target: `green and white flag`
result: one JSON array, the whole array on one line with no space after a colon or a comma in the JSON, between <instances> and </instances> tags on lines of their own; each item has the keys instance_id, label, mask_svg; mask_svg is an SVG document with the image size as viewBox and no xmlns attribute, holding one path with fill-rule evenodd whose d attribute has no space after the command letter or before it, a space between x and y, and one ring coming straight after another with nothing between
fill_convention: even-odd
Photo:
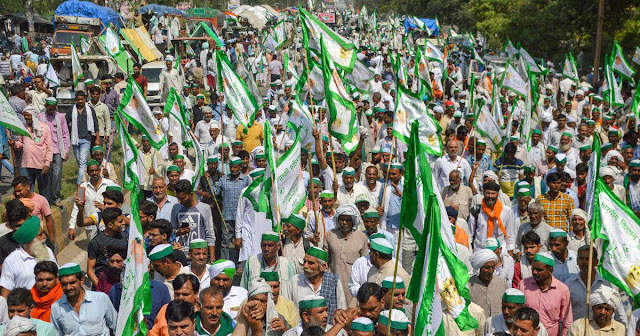
<instances>
[{"instance_id":1,"label":"green and white flag","mask_svg":"<svg viewBox=\"0 0 640 336\"><path fill-rule=\"evenodd\" d=\"M166 136L171 136L173 141L178 145L180 149L187 148L192 148L193 144L189 136L190 128L188 121L188 117L184 106L178 94L173 87L171 88L164 106L164 112L167 116L169 121L169 134Z\"/></svg>"},{"instance_id":2,"label":"green and white flag","mask_svg":"<svg viewBox=\"0 0 640 336\"><path fill-rule=\"evenodd\" d=\"M621 89L617 80L614 73L612 65L611 65L614 61L613 56L609 61L605 61L605 77L607 88L608 93L604 94L608 100L612 108L615 108L624 106L624 99L621 94Z\"/></svg>"},{"instance_id":3,"label":"green and white flag","mask_svg":"<svg viewBox=\"0 0 640 336\"><path fill-rule=\"evenodd\" d=\"M275 175L277 182L275 192L278 206L279 218L287 218L291 215L297 213L304 205L306 198L306 193L302 177L301 164L301 147L300 134L298 133L294 142L290 149L276 160ZM265 190L271 190L273 186L272 178L265 174ZM264 127L271 127L267 125Z\"/></svg>"},{"instance_id":4,"label":"green and white flag","mask_svg":"<svg viewBox=\"0 0 640 336\"><path fill-rule=\"evenodd\" d=\"M331 135L343 142L349 142L358 131L356 124L357 114L356 116L355 104L351 101L350 96L345 89L342 80L329 55L328 48L324 47L324 40L321 40L322 49L321 53L322 59L322 71L324 80L325 96L329 118L328 128Z\"/></svg>"},{"instance_id":5,"label":"green and white flag","mask_svg":"<svg viewBox=\"0 0 640 336\"><path fill-rule=\"evenodd\" d=\"M123 124L121 117L122 111L118 110L115 114L116 126L119 133L124 154L124 175L123 184L125 188L131 192L131 224L129 228L127 257L124 262L122 278L122 291L116 329L116 335L134 335L145 336L147 331L144 315L151 313L152 299L149 278L149 263L144 244L145 240L139 216L139 200L143 198L140 186L141 178L138 174L142 167L138 167L141 158L134 143Z\"/></svg>"},{"instance_id":6,"label":"green and white flag","mask_svg":"<svg viewBox=\"0 0 640 336\"><path fill-rule=\"evenodd\" d=\"M579 79L576 64L574 59L571 53L570 53L566 55L565 56L565 60L563 68L562 76L565 78L568 78L578 83Z\"/></svg>"},{"instance_id":7,"label":"green and white flag","mask_svg":"<svg viewBox=\"0 0 640 336\"><path fill-rule=\"evenodd\" d=\"M377 33L378 25L377 14L376 10L374 10L371 16L370 23L370 28L374 30L374 33Z\"/></svg>"},{"instance_id":8,"label":"green and white flag","mask_svg":"<svg viewBox=\"0 0 640 336\"><path fill-rule=\"evenodd\" d=\"M547 70L543 67L536 63L535 61L526 50L522 47L520 47L519 52L520 57L524 59L525 62L529 64L530 72L536 75L543 75L547 73Z\"/></svg>"},{"instance_id":9,"label":"green and white flag","mask_svg":"<svg viewBox=\"0 0 640 336\"><path fill-rule=\"evenodd\" d=\"M309 107L303 104L299 96L296 97L293 101L291 111L289 116L288 123L300 137L301 146L308 149L314 144L313 129L314 124L312 115Z\"/></svg>"},{"instance_id":10,"label":"green and white flag","mask_svg":"<svg viewBox=\"0 0 640 336\"><path fill-rule=\"evenodd\" d=\"M105 40L105 48L109 53L111 56L115 56L119 53L121 49L121 45L120 40L117 34L109 27L107 30Z\"/></svg>"},{"instance_id":11,"label":"green and white flag","mask_svg":"<svg viewBox=\"0 0 640 336\"><path fill-rule=\"evenodd\" d=\"M247 132L249 128L254 122L256 112L259 108L254 97L249 91L245 83L234 71L225 53L220 50L216 50L216 58L218 74L218 92L223 92L227 106L231 109L236 120L244 127L244 131Z\"/></svg>"},{"instance_id":12,"label":"green and white flag","mask_svg":"<svg viewBox=\"0 0 640 336\"><path fill-rule=\"evenodd\" d=\"M290 60L288 53L284 52L284 68L286 73L284 74L288 77L290 72L292 78L295 79L296 83L300 78L300 76L298 75L293 63Z\"/></svg>"},{"instance_id":13,"label":"green and white flag","mask_svg":"<svg viewBox=\"0 0 640 336\"><path fill-rule=\"evenodd\" d=\"M133 79L133 77L129 77L128 83L121 100L120 104L117 109L122 115L129 122L143 134L147 136L152 147L158 150L166 143L166 136L162 130L160 124L155 118L150 108L147 103L143 93L138 85Z\"/></svg>"},{"instance_id":14,"label":"green and white flag","mask_svg":"<svg viewBox=\"0 0 640 336\"><path fill-rule=\"evenodd\" d=\"M621 46L619 45L617 41L615 41L613 46L611 55L612 59L612 70L618 74L625 79L632 81L635 74L635 72L626 60Z\"/></svg>"},{"instance_id":15,"label":"green and white flag","mask_svg":"<svg viewBox=\"0 0 640 336\"><path fill-rule=\"evenodd\" d=\"M31 138L30 134L23 123L15 112L12 106L11 106L3 92L0 91L0 125L10 130L17 135L27 136L27 137Z\"/></svg>"},{"instance_id":16,"label":"green and white flag","mask_svg":"<svg viewBox=\"0 0 640 336\"><path fill-rule=\"evenodd\" d=\"M515 60L515 58L518 54L519 51L518 50L509 39L504 45L503 47L503 51L506 53L510 60Z\"/></svg>"},{"instance_id":17,"label":"green and white flag","mask_svg":"<svg viewBox=\"0 0 640 336\"><path fill-rule=\"evenodd\" d=\"M598 134L594 134L593 138L591 155L589 160L587 163L588 167L586 183L586 189L585 208L590 222L593 218L594 209L596 200L595 199L595 195L596 181L599 176L600 163L601 153L601 148L600 139Z\"/></svg>"},{"instance_id":18,"label":"green and white flag","mask_svg":"<svg viewBox=\"0 0 640 336\"><path fill-rule=\"evenodd\" d=\"M631 106L631 113L637 117L636 121L640 120L640 90L636 89L634 95L633 100Z\"/></svg>"},{"instance_id":19,"label":"green and white flag","mask_svg":"<svg viewBox=\"0 0 640 336\"><path fill-rule=\"evenodd\" d=\"M402 202L402 216L400 226L407 228L417 242L418 250L410 283L408 287L407 298L416 303L414 335L445 335L442 311L446 308L462 332L478 328L478 322L469 314L468 307L471 301L469 291L466 287L469 280L469 273L463 262L458 258L455 240L435 178L430 168L428 156L420 142L418 121L411 126L411 140L409 144L405 169L404 192Z\"/></svg>"},{"instance_id":20,"label":"green and white flag","mask_svg":"<svg viewBox=\"0 0 640 336\"><path fill-rule=\"evenodd\" d=\"M431 31L427 26L425 22L419 19L419 18L415 16L411 17L413 18L414 23L417 27L419 30L426 31L430 36L432 32Z\"/></svg>"},{"instance_id":21,"label":"green and white flag","mask_svg":"<svg viewBox=\"0 0 640 336\"><path fill-rule=\"evenodd\" d=\"M75 88L77 85L79 81L84 75L84 74L80 60L76 48L71 40L70 44L71 48L70 49L71 53L73 86Z\"/></svg>"},{"instance_id":22,"label":"green and white flag","mask_svg":"<svg viewBox=\"0 0 640 336\"><path fill-rule=\"evenodd\" d=\"M357 51L354 44L349 40L337 34L314 16L302 8L300 8L300 18L303 31L303 35L307 35L307 38L303 39L305 43L305 48L310 48L320 55L320 47L322 39L327 53L335 64L347 72L351 72L355 64Z\"/></svg>"},{"instance_id":23,"label":"green and white flag","mask_svg":"<svg viewBox=\"0 0 640 336\"><path fill-rule=\"evenodd\" d=\"M370 81L374 78L374 72L365 65L359 60L357 60L354 67L352 73L346 73L344 78L346 82L354 86L359 93L363 94L369 94L371 87Z\"/></svg>"},{"instance_id":24,"label":"green and white flag","mask_svg":"<svg viewBox=\"0 0 640 336\"><path fill-rule=\"evenodd\" d=\"M486 64L484 60L480 57L475 48L473 48L474 59L475 59L477 63L482 65L482 66L486 68Z\"/></svg>"},{"instance_id":25,"label":"green and white flag","mask_svg":"<svg viewBox=\"0 0 640 336\"><path fill-rule=\"evenodd\" d=\"M598 269L603 278L621 289L633 298L636 308L640 303L640 220L624 202L618 198L602 179L598 176L595 187L595 204L592 223L592 238L597 239L597 244L601 246L602 252Z\"/></svg>"},{"instance_id":26,"label":"green and white flag","mask_svg":"<svg viewBox=\"0 0 640 336\"><path fill-rule=\"evenodd\" d=\"M85 55L89 52L90 46L90 44L84 36L85 35L80 35L81 52L84 56Z\"/></svg>"},{"instance_id":27,"label":"green and white flag","mask_svg":"<svg viewBox=\"0 0 640 336\"><path fill-rule=\"evenodd\" d=\"M452 39L454 39L454 40L460 37L461 36L457 33L451 28L450 27L449 33Z\"/></svg>"},{"instance_id":28,"label":"green and white flag","mask_svg":"<svg viewBox=\"0 0 640 336\"><path fill-rule=\"evenodd\" d=\"M430 155L438 156L442 156L442 140L440 134L441 130L440 126L427 111L427 108L421 98L402 85L399 84L396 99L397 101L395 109L393 127L393 134L398 140L407 144L411 144L411 128L414 121L418 121L419 141L424 151Z\"/></svg>"},{"instance_id":29,"label":"green and white flag","mask_svg":"<svg viewBox=\"0 0 640 336\"><path fill-rule=\"evenodd\" d=\"M492 151L497 152L495 151L501 152L504 144L504 136L500 127L492 116L491 113L483 100L477 101L479 112L474 121L474 129L481 135L488 140L488 144Z\"/></svg>"},{"instance_id":30,"label":"green and white flag","mask_svg":"<svg viewBox=\"0 0 640 336\"><path fill-rule=\"evenodd\" d=\"M276 49L279 49L283 47L283 46L288 40L287 32L286 27L286 22L284 19L279 22L278 22L274 28L274 39L276 40L277 44Z\"/></svg>"},{"instance_id":31,"label":"green and white flag","mask_svg":"<svg viewBox=\"0 0 640 336\"><path fill-rule=\"evenodd\" d=\"M634 54L632 58L632 61L637 64L640 65L640 47L636 47Z\"/></svg>"},{"instance_id":32,"label":"green and white flag","mask_svg":"<svg viewBox=\"0 0 640 336\"><path fill-rule=\"evenodd\" d=\"M429 65L427 59L423 55L423 53L420 47L416 47L416 60L414 70L414 74L419 80L419 88L418 92L422 95L426 95L429 97L433 97L433 91L429 74Z\"/></svg>"},{"instance_id":33,"label":"green and white flag","mask_svg":"<svg viewBox=\"0 0 640 336\"><path fill-rule=\"evenodd\" d=\"M428 41L425 42L424 51L424 55L428 60L443 63L444 54L440 50L440 49Z\"/></svg>"},{"instance_id":34,"label":"green and white flag","mask_svg":"<svg viewBox=\"0 0 640 336\"><path fill-rule=\"evenodd\" d=\"M48 63L47 71L45 75L45 83L49 88L58 87L59 85L59 78L55 70L51 64L52 63Z\"/></svg>"},{"instance_id":35,"label":"green and white flag","mask_svg":"<svg viewBox=\"0 0 640 336\"><path fill-rule=\"evenodd\" d=\"M512 65L508 63L506 68L502 75L500 83L500 87L506 88L506 89L511 91L523 98L527 97L528 86L526 82Z\"/></svg>"}]
</instances>

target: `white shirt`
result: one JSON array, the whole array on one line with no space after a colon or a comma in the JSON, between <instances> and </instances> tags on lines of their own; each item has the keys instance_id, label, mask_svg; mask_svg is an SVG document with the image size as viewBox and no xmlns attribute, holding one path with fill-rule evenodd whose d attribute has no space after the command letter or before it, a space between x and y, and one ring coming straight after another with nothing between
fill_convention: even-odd
<instances>
[{"instance_id":1,"label":"white shirt","mask_svg":"<svg viewBox=\"0 0 640 336\"><path fill-rule=\"evenodd\" d=\"M357 197L362 194L368 196L369 202L372 207L377 205L371 197L367 187L357 183L354 183L351 192L347 191L344 185L340 186L337 192L337 199L336 206L340 207L339 206L347 204L354 204Z\"/></svg>"},{"instance_id":2,"label":"white shirt","mask_svg":"<svg viewBox=\"0 0 640 336\"><path fill-rule=\"evenodd\" d=\"M372 266L369 254L360 257L355 260L352 266L352 271L348 283L349 292L353 297L357 297L357 293L361 286L363 284L367 282L367 275L369 271Z\"/></svg>"},{"instance_id":3,"label":"white shirt","mask_svg":"<svg viewBox=\"0 0 640 336\"><path fill-rule=\"evenodd\" d=\"M247 299L248 295L247 290L241 287L236 286L232 286L229 292L223 299L224 302L223 311L230 315L236 321L239 313L240 306L243 301Z\"/></svg>"},{"instance_id":4,"label":"white shirt","mask_svg":"<svg viewBox=\"0 0 640 336\"><path fill-rule=\"evenodd\" d=\"M19 287L31 289L35 284L35 277L33 271L38 260L30 255L20 247L7 256L3 264L0 280L0 286L8 290L12 290ZM53 253L47 246L49 254L49 261L57 262Z\"/></svg>"},{"instance_id":5,"label":"white shirt","mask_svg":"<svg viewBox=\"0 0 640 336\"><path fill-rule=\"evenodd\" d=\"M300 336L304 330L304 328L301 321L297 326L293 327L285 332L282 336ZM345 336L347 335L343 328L338 332L337 336ZM333 327L332 325L328 323L324 329L325 332L327 332Z\"/></svg>"},{"instance_id":6,"label":"white shirt","mask_svg":"<svg viewBox=\"0 0 640 336\"><path fill-rule=\"evenodd\" d=\"M492 336L496 334L502 333L511 334L507 326L503 315L499 314L488 318L484 325L484 330L483 335L488 336ZM537 334L539 336L548 336L546 329L540 322L539 324L540 328Z\"/></svg>"},{"instance_id":7,"label":"white shirt","mask_svg":"<svg viewBox=\"0 0 640 336\"><path fill-rule=\"evenodd\" d=\"M209 271L210 265L205 265L205 269L201 278L199 276L200 284L200 291L201 291L209 287L210 287L210 283L211 277L210 279ZM187 266L187 267L193 274L192 270L191 265Z\"/></svg>"},{"instance_id":8,"label":"white shirt","mask_svg":"<svg viewBox=\"0 0 640 336\"><path fill-rule=\"evenodd\" d=\"M296 306L299 306L299 302L306 296L313 295L320 295L320 291L322 287L322 283L316 291L313 288L307 277L303 274L296 274L291 280L289 284L288 298L293 301ZM343 290L343 286L339 280L336 287L337 309L347 309L345 294Z\"/></svg>"},{"instance_id":9,"label":"white shirt","mask_svg":"<svg viewBox=\"0 0 640 336\"><path fill-rule=\"evenodd\" d=\"M378 181L376 181L376 186L372 192L367 185L366 179L362 181L357 183L363 185L367 191L370 195L371 200L374 202L369 204L373 207L375 207L379 205L379 198L383 184L382 182Z\"/></svg>"},{"instance_id":10,"label":"white shirt","mask_svg":"<svg viewBox=\"0 0 640 336\"><path fill-rule=\"evenodd\" d=\"M114 185L116 184L112 181L106 178L102 178L101 183L96 190L90 182L91 181L84 182L79 186L85 188L85 200L84 213L80 215L87 217L92 214L98 211L94 204L94 201L98 201L99 203L103 203L103 198L102 193L106 190L107 186ZM79 211L78 207L74 203L70 219L69 225L69 229L76 229L76 220Z\"/></svg>"},{"instance_id":11,"label":"white shirt","mask_svg":"<svg viewBox=\"0 0 640 336\"><path fill-rule=\"evenodd\" d=\"M460 171L462 179L467 185L471 177L471 168L467 160L458 155L455 160L456 161L452 161L448 155L444 155L436 160L433 170L439 187L441 189L449 185L449 176L450 172L456 169Z\"/></svg>"},{"instance_id":12,"label":"white shirt","mask_svg":"<svg viewBox=\"0 0 640 336\"><path fill-rule=\"evenodd\" d=\"M514 216L512 210L504 205L500 216L506 232L507 238L501 230L497 222L494 224L493 229L492 237L496 237L502 246L508 251L514 249L516 240L515 239L517 232L515 228ZM469 220L468 222L470 231L469 233L473 238L473 252L483 248L486 240L488 237L488 215L481 211L477 217L469 216Z\"/></svg>"}]
</instances>

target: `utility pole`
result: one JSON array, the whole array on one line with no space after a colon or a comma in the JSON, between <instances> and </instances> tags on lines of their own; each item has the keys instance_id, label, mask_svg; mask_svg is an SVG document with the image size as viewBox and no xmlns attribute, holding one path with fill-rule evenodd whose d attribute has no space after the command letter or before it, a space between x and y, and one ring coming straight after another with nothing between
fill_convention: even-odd
<instances>
[{"instance_id":1,"label":"utility pole","mask_svg":"<svg viewBox=\"0 0 640 336\"><path fill-rule=\"evenodd\" d=\"M598 14L597 21L596 43L595 50L594 64L593 68L594 68L593 84L597 83L599 76L599 72L601 51L602 37L602 31L604 12L604 0L599 0Z\"/></svg>"}]
</instances>

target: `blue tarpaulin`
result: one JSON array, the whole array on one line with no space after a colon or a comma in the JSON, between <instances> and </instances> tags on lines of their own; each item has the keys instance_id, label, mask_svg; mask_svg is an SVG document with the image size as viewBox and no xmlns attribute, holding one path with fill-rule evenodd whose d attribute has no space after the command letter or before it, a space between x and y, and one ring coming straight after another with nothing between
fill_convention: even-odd
<instances>
[{"instance_id":1,"label":"blue tarpaulin","mask_svg":"<svg viewBox=\"0 0 640 336\"><path fill-rule=\"evenodd\" d=\"M95 18L100 19L105 26L108 26L111 22L116 28L121 28L121 22L119 14L114 10L107 7L103 7L87 1L67 0L58 6L55 12L55 15L62 15L82 17Z\"/></svg>"},{"instance_id":2,"label":"blue tarpaulin","mask_svg":"<svg viewBox=\"0 0 640 336\"><path fill-rule=\"evenodd\" d=\"M178 8L155 4L150 4L140 8L140 13L145 13L149 11L150 10L159 14L159 15L163 15L165 12L171 15L179 15L185 17L189 17L189 16L185 11L177 9Z\"/></svg>"},{"instance_id":3,"label":"blue tarpaulin","mask_svg":"<svg viewBox=\"0 0 640 336\"><path fill-rule=\"evenodd\" d=\"M434 19L419 18L420 21L424 22L427 28L431 31L434 36L438 36L439 32L438 28L436 24L436 20ZM413 18L405 18L404 24L405 32L407 32L412 29L417 29L418 27L415 22Z\"/></svg>"}]
</instances>

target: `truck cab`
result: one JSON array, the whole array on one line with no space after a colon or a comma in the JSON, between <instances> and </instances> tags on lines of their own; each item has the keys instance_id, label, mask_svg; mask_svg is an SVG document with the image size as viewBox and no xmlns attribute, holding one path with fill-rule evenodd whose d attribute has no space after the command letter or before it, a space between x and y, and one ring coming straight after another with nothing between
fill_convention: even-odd
<instances>
[{"instance_id":1,"label":"truck cab","mask_svg":"<svg viewBox=\"0 0 640 336\"><path fill-rule=\"evenodd\" d=\"M102 25L100 19L60 15L55 15L54 20L56 27L52 41L52 47L51 51L52 55L70 55L70 45L73 40L75 47L79 49L81 46L81 36L89 42L93 36L101 35Z\"/></svg>"}]
</instances>

